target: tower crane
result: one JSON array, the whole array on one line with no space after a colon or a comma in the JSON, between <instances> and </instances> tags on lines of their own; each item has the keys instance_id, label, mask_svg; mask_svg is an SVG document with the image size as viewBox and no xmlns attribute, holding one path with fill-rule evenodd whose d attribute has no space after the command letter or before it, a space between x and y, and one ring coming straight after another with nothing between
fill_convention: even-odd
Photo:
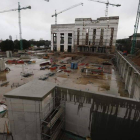
<instances>
[{"instance_id":1,"label":"tower crane","mask_svg":"<svg viewBox=\"0 0 140 140\"><path fill-rule=\"evenodd\" d=\"M92 1L100 3L106 4L105 17L109 16L108 15L108 9L109 5L116 6L116 7L120 7L122 5L118 4L112 4L108 1L110 0L107 0L107 2L105 2L97 0L90 0L88 1Z\"/></svg>"},{"instance_id":2,"label":"tower crane","mask_svg":"<svg viewBox=\"0 0 140 140\"><path fill-rule=\"evenodd\" d=\"M14 9L8 10L0 11L0 13L10 12L13 11L17 11L18 10L19 26L19 30L20 42L20 49L23 50L22 39L22 35L21 24L21 20L20 11L22 10L31 9L31 6L26 7L22 7L21 9L20 4L18 1L18 9Z\"/></svg>"},{"instance_id":3,"label":"tower crane","mask_svg":"<svg viewBox=\"0 0 140 140\"><path fill-rule=\"evenodd\" d=\"M134 54L135 52L136 44L136 40L138 28L139 24L140 14L140 0L139 0L137 13L136 20L134 27L134 31L132 45L131 50L131 54Z\"/></svg>"},{"instance_id":4,"label":"tower crane","mask_svg":"<svg viewBox=\"0 0 140 140\"><path fill-rule=\"evenodd\" d=\"M83 3L79 3L79 4L74 5L62 11L57 13L55 9L55 14L51 16L54 17L55 15L55 24L57 24L57 15L69 10L78 6L82 5L83 7Z\"/></svg>"}]
</instances>

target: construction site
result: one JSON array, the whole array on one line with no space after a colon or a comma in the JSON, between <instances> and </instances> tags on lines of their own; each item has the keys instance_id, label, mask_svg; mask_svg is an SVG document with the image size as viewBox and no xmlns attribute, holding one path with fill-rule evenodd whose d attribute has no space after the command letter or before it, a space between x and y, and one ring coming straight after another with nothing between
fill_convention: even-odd
<instances>
[{"instance_id":1,"label":"construction site","mask_svg":"<svg viewBox=\"0 0 140 140\"><path fill-rule=\"evenodd\" d=\"M140 50L136 46L136 39L138 28L139 13L137 14L135 30L133 37L131 51L129 55L126 51L121 51L116 44L119 20L119 16L108 17L108 6L111 5L118 7L122 5L118 4L114 4L103 2L95 1L106 5L105 17L100 17L95 20L91 18L75 18L75 23L71 24L57 24L57 15L76 7L84 4L82 3L78 4L71 7L60 12L56 13L51 17L55 17L55 24L51 25L51 49L31 50L27 49L26 51L23 50L22 37L20 36L20 50L17 52L8 51L4 52L0 52L0 140L104 140L124 140L122 139L133 140L138 139L139 136L140 122ZM21 35L20 10L25 9L31 9L30 6L21 8L19 3L18 8L19 15L20 34ZM140 2L139 0L138 13L140 9Z\"/></svg>"}]
</instances>

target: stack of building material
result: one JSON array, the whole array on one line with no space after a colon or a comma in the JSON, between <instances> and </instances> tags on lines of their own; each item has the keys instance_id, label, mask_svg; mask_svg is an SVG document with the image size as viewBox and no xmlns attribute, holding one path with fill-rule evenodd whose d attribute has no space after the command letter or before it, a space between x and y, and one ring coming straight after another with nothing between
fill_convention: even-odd
<instances>
[{"instance_id":1,"label":"stack of building material","mask_svg":"<svg viewBox=\"0 0 140 140\"><path fill-rule=\"evenodd\" d=\"M78 63L82 62L85 58L86 57L83 57L75 61L71 62L71 69L78 69Z\"/></svg>"},{"instance_id":2,"label":"stack of building material","mask_svg":"<svg viewBox=\"0 0 140 140\"><path fill-rule=\"evenodd\" d=\"M71 69L77 69L78 67L78 63L76 62L72 62L71 65Z\"/></svg>"}]
</instances>

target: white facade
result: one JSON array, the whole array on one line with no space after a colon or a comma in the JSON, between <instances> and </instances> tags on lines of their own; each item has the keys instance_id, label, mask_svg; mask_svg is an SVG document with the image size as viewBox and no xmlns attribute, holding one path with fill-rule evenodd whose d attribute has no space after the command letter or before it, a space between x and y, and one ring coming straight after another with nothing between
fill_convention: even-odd
<instances>
[{"instance_id":1,"label":"white facade","mask_svg":"<svg viewBox=\"0 0 140 140\"><path fill-rule=\"evenodd\" d=\"M107 17L98 18L97 20L93 20L90 18L76 18L75 20L75 24L62 24L52 25L51 28L51 50L65 52L78 52L76 51L83 52L104 52L105 49L109 49L112 51L115 46L117 35L119 19L118 15L117 17ZM72 36L68 36L71 34L72 34ZM72 39L72 40L70 39L71 37ZM104 51L103 49L101 48L104 48ZM68 40L69 37L69 42ZM64 39L64 43L63 41Z\"/></svg>"},{"instance_id":2,"label":"white facade","mask_svg":"<svg viewBox=\"0 0 140 140\"><path fill-rule=\"evenodd\" d=\"M60 24L56 25L52 25L51 28L52 32L51 30L51 50L55 50L54 49L56 45L57 51L62 51L60 50L61 46L64 46L64 51L66 52L68 48L68 45L71 46L72 50L74 49L74 30L75 24ZM71 33L72 35L72 40L70 44L68 41L68 33ZM61 40L61 34L64 33L64 43L63 43L59 40ZM55 43L53 35L56 34L56 41L57 39L56 43Z\"/></svg>"}]
</instances>

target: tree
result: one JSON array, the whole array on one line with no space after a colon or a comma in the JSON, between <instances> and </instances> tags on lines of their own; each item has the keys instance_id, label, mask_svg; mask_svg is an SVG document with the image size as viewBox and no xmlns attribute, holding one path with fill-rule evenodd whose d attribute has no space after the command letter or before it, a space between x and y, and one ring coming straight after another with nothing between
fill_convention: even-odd
<instances>
[{"instance_id":1,"label":"tree","mask_svg":"<svg viewBox=\"0 0 140 140\"><path fill-rule=\"evenodd\" d=\"M22 40L23 48L23 50L28 49L30 46L30 42L26 40ZM21 49L20 46L20 41L16 40L14 42L14 49L20 50Z\"/></svg>"},{"instance_id":2,"label":"tree","mask_svg":"<svg viewBox=\"0 0 140 140\"><path fill-rule=\"evenodd\" d=\"M6 41L2 41L0 47L1 45L1 50L4 51L10 51L8 50L13 51L14 47L14 44L12 40L4 40Z\"/></svg>"},{"instance_id":3,"label":"tree","mask_svg":"<svg viewBox=\"0 0 140 140\"><path fill-rule=\"evenodd\" d=\"M128 38L124 38L126 39L119 39L116 41L117 43L122 45L122 49L120 50L130 52L131 50L131 44L132 44L130 39Z\"/></svg>"}]
</instances>

